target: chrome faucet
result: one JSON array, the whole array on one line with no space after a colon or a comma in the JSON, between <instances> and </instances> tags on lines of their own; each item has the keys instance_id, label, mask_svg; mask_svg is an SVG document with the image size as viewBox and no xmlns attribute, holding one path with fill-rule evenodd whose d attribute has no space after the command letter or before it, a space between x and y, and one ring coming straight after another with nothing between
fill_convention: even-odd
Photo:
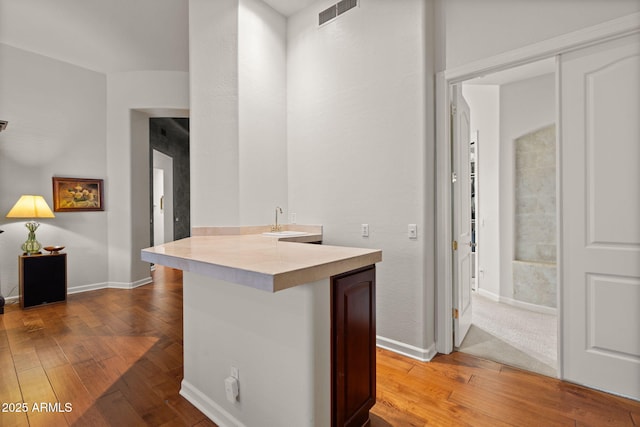
<instances>
[{"instance_id":1,"label":"chrome faucet","mask_svg":"<svg viewBox=\"0 0 640 427\"><path fill-rule=\"evenodd\" d=\"M271 228L271 231L280 231L282 227L278 223L278 211L281 215L283 213L282 209L280 207L276 207L275 210L275 226L274 224Z\"/></svg>"}]
</instances>

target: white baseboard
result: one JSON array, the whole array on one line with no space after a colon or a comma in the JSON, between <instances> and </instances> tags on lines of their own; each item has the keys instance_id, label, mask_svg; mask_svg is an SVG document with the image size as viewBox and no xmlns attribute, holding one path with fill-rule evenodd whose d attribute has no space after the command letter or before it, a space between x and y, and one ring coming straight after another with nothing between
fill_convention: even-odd
<instances>
[{"instance_id":1,"label":"white baseboard","mask_svg":"<svg viewBox=\"0 0 640 427\"><path fill-rule=\"evenodd\" d=\"M67 289L67 293L68 295L103 289L122 289L129 290L148 284L152 282L152 278L150 276L131 283L121 282L105 282L69 287ZM5 305L16 303L20 300L18 295L5 297Z\"/></svg>"},{"instance_id":2,"label":"white baseboard","mask_svg":"<svg viewBox=\"0 0 640 427\"><path fill-rule=\"evenodd\" d=\"M182 380L179 394L187 400L202 412L216 424L221 427L246 427L246 426L215 402L185 380Z\"/></svg>"},{"instance_id":3,"label":"white baseboard","mask_svg":"<svg viewBox=\"0 0 640 427\"><path fill-rule=\"evenodd\" d=\"M121 282L105 282L69 287L67 289L67 295L103 289L132 289L151 283L153 278L147 277L131 283ZM19 300L19 296L18 295L5 297L6 303L11 303Z\"/></svg>"},{"instance_id":4,"label":"white baseboard","mask_svg":"<svg viewBox=\"0 0 640 427\"><path fill-rule=\"evenodd\" d=\"M428 348L424 349L394 340L380 336L376 336L376 346L382 348L420 361L426 362L430 361L436 354L435 343Z\"/></svg>"},{"instance_id":5,"label":"white baseboard","mask_svg":"<svg viewBox=\"0 0 640 427\"><path fill-rule=\"evenodd\" d=\"M495 302L499 302L500 300L500 296L494 293L488 291L482 288L478 288L476 292L478 293L478 295L482 296Z\"/></svg>"},{"instance_id":6,"label":"white baseboard","mask_svg":"<svg viewBox=\"0 0 640 427\"><path fill-rule=\"evenodd\" d=\"M534 312L545 314L557 315L558 313L557 308L528 303L510 298L505 297L501 297L499 302L503 303Z\"/></svg>"},{"instance_id":7,"label":"white baseboard","mask_svg":"<svg viewBox=\"0 0 640 427\"><path fill-rule=\"evenodd\" d=\"M67 294L71 294L80 293L97 290L108 288L109 288L108 282L101 282L103 283L98 283L71 287L67 289Z\"/></svg>"},{"instance_id":8,"label":"white baseboard","mask_svg":"<svg viewBox=\"0 0 640 427\"><path fill-rule=\"evenodd\" d=\"M151 276L144 278L134 282L108 282L108 288L115 289L132 289L148 284L152 282Z\"/></svg>"},{"instance_id":9,"label":"white baseboard","mask_svg":"<svg viewBox=\"0 0 640 427\"><path fill-rule=\"evenodd\" d=\"M19 300L19 296L8 296L10 297L5 297L5 303L6 305L14 303L18 301Z\"/></svg>"},{"instance_id":10,"label":"white baseboard","mask_svg":"<svg viewBox=\"0 0 640 427\"><path fill-rule=\"evenodd\" d=\"M506 304L523 309L534 312L545 314L557 315L558 313L557 308L544 306L525 302L502 296L486 291L481 288L477 290L477 291L480 296L484 297L493 301Z\"/></svg>"}]
</instances>

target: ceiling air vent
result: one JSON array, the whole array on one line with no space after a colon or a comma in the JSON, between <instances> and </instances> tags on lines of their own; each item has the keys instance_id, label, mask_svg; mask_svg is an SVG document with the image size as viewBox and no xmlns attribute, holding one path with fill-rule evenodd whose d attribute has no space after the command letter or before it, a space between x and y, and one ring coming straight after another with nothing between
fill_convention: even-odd
<instances>
[{"instance_id":1,"label":"ceiling air vent","mask_svg":"<svg viewBox=\"0 0 640 427\"><path fill-rule=\"evenodd\" d=\"M358 2L358 0L343 0L336 4L337 10L337 14L338 16L353 8L357 6Z\"/></svg>"},{"instance_id":2,"label":"ceiling air vent","mask_svg":"<svg viewBox=\"0 0 640 427\"><path fill-rule=\"evenodd\" d=\"M337 10L336 5L334 5L330 7L319 13L319 25L322 25L327 22L337 17Z\"/></svg>"},{"instance_id":3,"label":"ceiling air vent","mask_svg":"<svg viewBox=\"0 0 640 427\"><path fill-rule=\"evenodd\" d=\"M319 13L319 27L326 23L338 17L338 16L355 7L358 5L358 0L343 0L333 5Z\"/></svg>"}]
</instances>

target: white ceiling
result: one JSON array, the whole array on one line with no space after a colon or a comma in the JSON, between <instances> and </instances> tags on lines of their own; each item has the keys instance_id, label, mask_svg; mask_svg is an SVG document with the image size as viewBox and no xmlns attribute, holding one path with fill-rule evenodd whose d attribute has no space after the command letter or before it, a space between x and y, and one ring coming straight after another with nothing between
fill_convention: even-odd
<instances>
[{"instance_id":1,"label":"white ceiling","mask_svg":"<svg viewBox=\"0 0 640 427\"><path fill-rule=\"evenodd\" d=\"M140 70L157 70L188 71L188 0L0 0L0 42L19 48L54 58L96 71L107 73ZM270 6L285 16L290 16L317 0L263 0Z\"/></svg>"},{"instance_id":2,"label":"white ceiling","mask_svg":"<svg viewBox=\"0 0 640 427\"><path fill-rule=\"evenodd\" d=\"M288 17L294 14L310 5L318 0L262 0L283 15Z\"/></svg>"},{"instance_id":3,"label":"white ceiling","mask_svg":"<svg viewBox=\"0 0 640 427\"><path fill-rule=\"evenodd\" d=\"M188 0L0 0L0 42L19 48L58 59L93 70L106 73L139 70L163 70L188 71Z\"/></svg>"}]
</instances>

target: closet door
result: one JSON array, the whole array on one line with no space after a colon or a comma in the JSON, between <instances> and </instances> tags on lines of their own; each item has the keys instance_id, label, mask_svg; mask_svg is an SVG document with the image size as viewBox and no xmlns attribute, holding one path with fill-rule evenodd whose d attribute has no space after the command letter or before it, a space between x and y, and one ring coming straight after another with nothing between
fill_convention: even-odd
<instances>
[{"instance_id":1,"label":"closet door","mask_svg":"<svg viewBox=\"0 0 640 427\"><path fill-rule=\"evenodd\" d=\"M561 255L562 374L564 379L640 400L640 104L640 35L632 35L562 55L560 59L560 129Z\"/></svg>"}]
</instances>

